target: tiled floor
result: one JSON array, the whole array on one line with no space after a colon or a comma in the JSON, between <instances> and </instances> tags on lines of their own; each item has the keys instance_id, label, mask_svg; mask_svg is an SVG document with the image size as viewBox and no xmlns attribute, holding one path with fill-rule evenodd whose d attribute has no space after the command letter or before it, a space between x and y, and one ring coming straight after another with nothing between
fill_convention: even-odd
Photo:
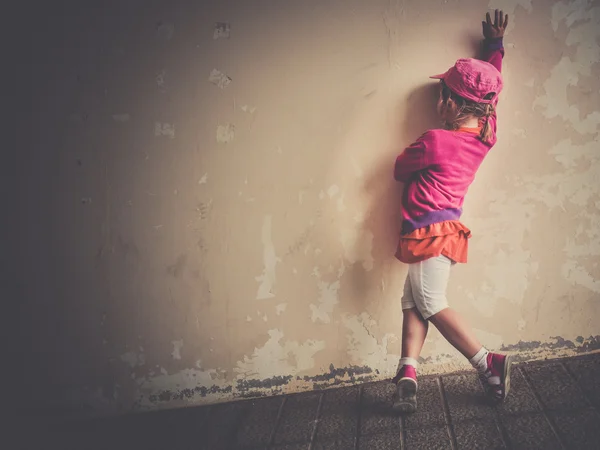
<instances>
[{"instance_id":1,"label":"tiled floor","mask_svg":"<svg viewBox=\"0 0 600 450\"><path fill-rule=\"evenodd\" d=\"M90 449L165 449L173 450L262 449L294 450L307 449L428 449L596 449L600 449L600 354L565 359L521 364L513 367L512 389L506 403L493 409L483 402L483 391L474 372L420 378L419 409L414 416L398 417L390 410L393 385L385 381L357 386L203 407L140 414L111 419L103 419L68 425L59 429L31 431L37 442L33 448Z\"/></svg>"}]
</instances>

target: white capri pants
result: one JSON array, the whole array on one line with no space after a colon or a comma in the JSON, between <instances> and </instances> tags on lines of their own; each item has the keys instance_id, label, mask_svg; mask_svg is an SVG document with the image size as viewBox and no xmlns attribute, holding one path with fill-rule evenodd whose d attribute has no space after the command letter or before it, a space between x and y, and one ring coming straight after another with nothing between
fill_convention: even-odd
<instances>
[{"instance_id":1,"label":"white capri pants","mask_svg":"<svg viewBox=\"0 0 600 450\"><path fill-rule=\"evenodd\" d=\"M414 308L416 307L425 320L449 307L446 295L446 289L448 284L450 269L455 262L445 256L438 256L421 262L409 264L407 277L404 288L404 292L401 303L403 310Z\"/></svg>"}]
</instances>

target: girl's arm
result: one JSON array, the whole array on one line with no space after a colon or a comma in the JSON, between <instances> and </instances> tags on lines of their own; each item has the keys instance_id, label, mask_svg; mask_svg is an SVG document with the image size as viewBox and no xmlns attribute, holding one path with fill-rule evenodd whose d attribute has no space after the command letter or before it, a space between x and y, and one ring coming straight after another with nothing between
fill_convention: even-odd
<instances>
[{"instance_id":1,"label":"girl's arm","mask_svg":"<svg viewBox=\"0 0 600 450\"><path fill-rule=\"evenodd\" d=\"M426 133L415 142L409 146L397 157L394 170L394 176L397 181L405 183L416 173L426 168L431 164L426 151L426 146L424 139L427 134Z\"/></svg>"},{"instance_id":2,"label":"girl's arm","mask_svg":"<svg viewBox=\"0 0 600 450\"><path fill-rule=\"evenodd\" d=\"M483 60L488 62L495 66L497 70L501 72L502 66L502 60L504 56L505 52L503 45L503 37L498 37L500 38L486 39L484 41L484 49Z\"/></svg>"},{"instance_id":3,"label":"girl's arm","mask_svg":"<svg viewBox=\"0 0 600 450\"><path fill-rule=\"evenodd\" d=\"M485 38L484 43L484 54L482 59L492 64L501 72L502 60L504 55L503 38L508 22L508 15L503 14L503 11L495 10L494 22L492 22L490 14L486 12L486 21L482 21L483 33Z\"/></svg>"}]
</instances>

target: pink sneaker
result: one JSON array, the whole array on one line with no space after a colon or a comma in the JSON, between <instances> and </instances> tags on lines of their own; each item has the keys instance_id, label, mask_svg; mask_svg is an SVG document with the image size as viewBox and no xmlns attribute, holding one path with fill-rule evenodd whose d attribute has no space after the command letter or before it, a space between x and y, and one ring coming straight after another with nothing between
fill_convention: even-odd
<instances>
[{"instance_id":1,"label":"pink sneaker","mask_svg":"<svg viewBox=\"0 0 600 450\"><path fill-rule=\"evenodd\" d=\"M489 352L486 360L488 369L484 374L480 374L480 378L483 383L486 394L493 403L499 403L503 401L508 394L510 387L510 372L512 361L512 355L505 355Z\"/></svg>"},{"instance_id":2,"label":"pink sneaker","mask_svg":"<svg viewBox=\"0 0 600 450\"><path fill-rule=\"evenodd\" d=\"M416 369L410 365L404 365L398 372L392 381L396 384L396 393L394 396L393 407L394 411L401 413L414 413L417 408L417 402L416 398L417 388L417 384Z\"/></svg>"}]
</instances>

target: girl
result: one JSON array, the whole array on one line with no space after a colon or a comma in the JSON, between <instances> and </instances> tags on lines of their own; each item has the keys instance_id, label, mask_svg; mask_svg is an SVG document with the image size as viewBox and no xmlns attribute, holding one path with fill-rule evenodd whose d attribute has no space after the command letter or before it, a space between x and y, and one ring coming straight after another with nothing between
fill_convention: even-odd
<instances>
[{"instance_id":1,"label":"girl","mask_svg":"<svg viewBox=\"0 0 600 450\"><path fill-rule=\"evenodd\" d=\"M460 59L446 73L430 77L439 80L440 95L437 107L445 128L428 131L399 155L395 164L395 179L404 183L402 231L396 257L409 266L402 301L403 319L402 342L402 355L394 382L397 386L393 409L403 413L416 412L417 372L418 358L431 322L449 342L467 358L479 373L488 397L495 402L501 402L509 391L511 357L489 352L479 341L457 312L449 308L445 293L451 266L456 263L466 263L470 230L459 221L465 195L482 161L496 142L496 116L495 109L502 86L501 66L504 53L502 41L509 17L496 9L493 24L489 12L483 24L484 44L484 60Z\"/></svg>"}]
</instances>

